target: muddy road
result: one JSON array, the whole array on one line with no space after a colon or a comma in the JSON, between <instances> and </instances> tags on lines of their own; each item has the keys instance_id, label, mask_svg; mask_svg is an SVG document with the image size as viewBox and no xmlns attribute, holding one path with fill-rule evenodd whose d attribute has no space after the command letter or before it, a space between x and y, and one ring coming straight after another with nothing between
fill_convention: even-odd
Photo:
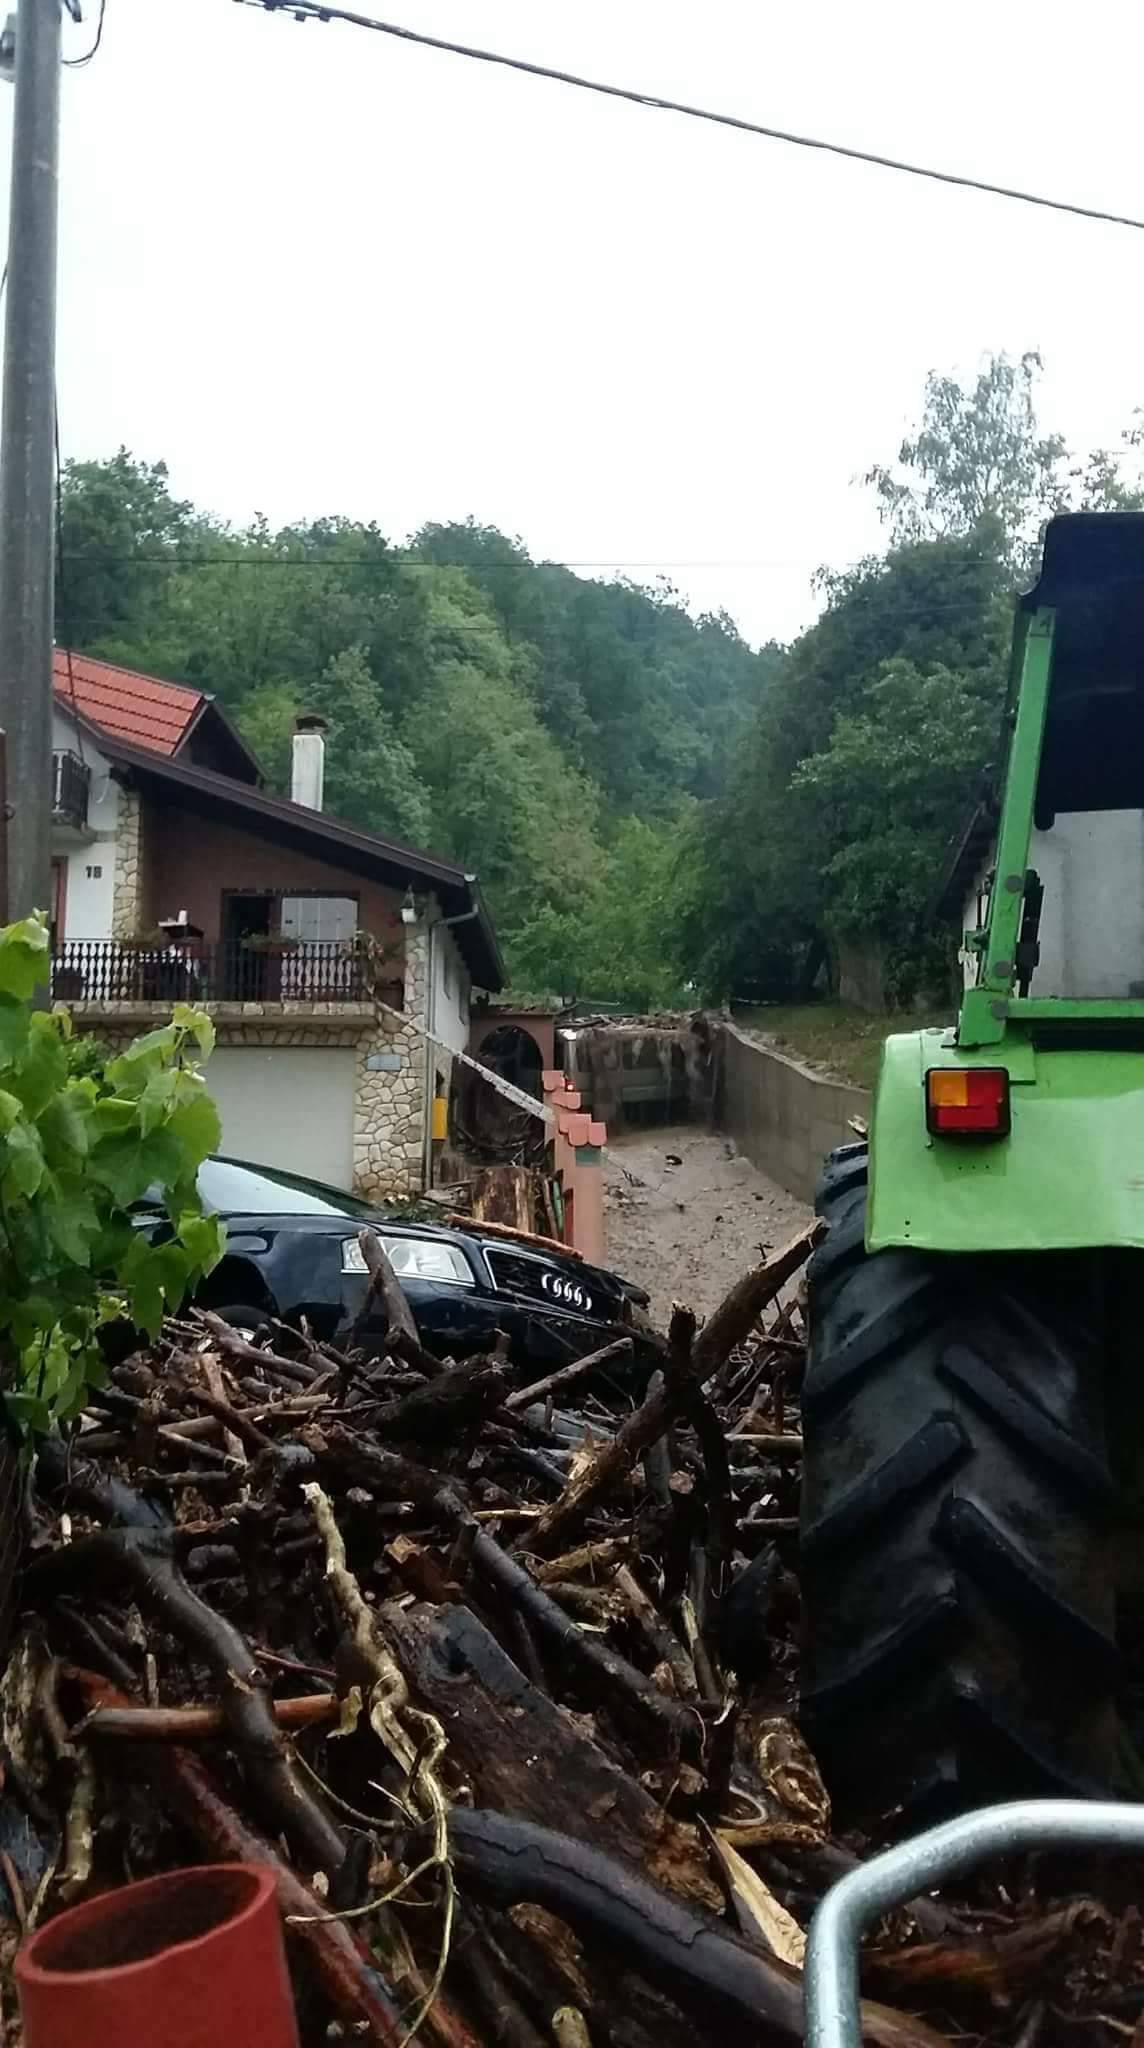
<instances>
[{"instance_id":1,"label":"muddy road","mask_svg":"<svg viewBox=\"0 0 1144 2048\"><path fill-rule=\"evenodd\" d=\"M649 1291L653 1318L659 1328L666 1328L672 1301L687 1303L701 1318L711 1313L735 1279L767 1250L781 1244L809 1219L810 1210L760 1173L722 1137L693 1126L661 1126L609 1141L605 1162L606 1256L608 1265Z\"/></svg>"}]
</instances>

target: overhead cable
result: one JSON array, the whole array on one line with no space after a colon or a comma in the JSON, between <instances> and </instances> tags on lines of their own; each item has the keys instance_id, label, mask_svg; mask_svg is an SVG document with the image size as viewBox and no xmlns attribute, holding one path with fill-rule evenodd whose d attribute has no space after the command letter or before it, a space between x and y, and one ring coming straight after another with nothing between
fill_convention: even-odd
<instances>
[{"instance_id":1,"label":"overhead cable","mask_svg":"<svg viewBox=\"0 0 1144 2048\"><path fill-rule=\"evenodd\" d=\"M267 12L287 12L296 20L336 21L442 52L631 103L647 109L669 112L800 148L824 152L883 169L1086 219L1144 231L1143 219L866 150L845 143L779 128L713 109L589 77L486 48L459 43L318 0L239 0L239 4L258 7Z\"/></svg>"}]
</instances>

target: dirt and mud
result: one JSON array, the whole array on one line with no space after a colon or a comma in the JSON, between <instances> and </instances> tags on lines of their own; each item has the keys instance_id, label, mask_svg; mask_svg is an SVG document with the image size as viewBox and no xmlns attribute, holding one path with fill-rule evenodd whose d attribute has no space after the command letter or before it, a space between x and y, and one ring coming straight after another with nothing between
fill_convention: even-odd
<instances>
[{"instance_id":1,"label":"dirt and mud","mask_svg":"<svg viewBox=\"0 0 1144 2048\"><path fill-rule=\"evenodd\" d=\"M661 1126L609 1141L606 1158L606 1254L608 1265L650 1292L652 1316L658 1327L666 1327L673 1301L683 1302L702 1319L715 1308L735 1276L768 1250L778 1246L809 1220L810 1210L753 1167L727 1139L692 1126Z\"/></svg>"}]
</instances>

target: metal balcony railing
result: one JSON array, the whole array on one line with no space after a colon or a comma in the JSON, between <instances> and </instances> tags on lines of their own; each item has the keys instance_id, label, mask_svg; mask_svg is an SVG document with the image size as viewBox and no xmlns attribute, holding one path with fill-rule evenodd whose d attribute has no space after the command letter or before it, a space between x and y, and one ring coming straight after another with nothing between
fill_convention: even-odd
<instances>
[{"instance_id":1,"label":"metal balcony railing","mask_svg":"<svg viewBox=\"0 0 1144 2048\"><path fill-rule=\"evenodd\" d=\"M57 750L52 755L52 821L82 831L87 827L91 771L79 756L68 750Z\"/></svg>"},{"instance_id":2,"label":"metal balcony railing","mask_svg":"<svg viewBox=\"0 0 1144 2048\"><path fill-rule=\"evenodd\" d=\"M115 1003L124 1001L187 1002L331 1002L362 1003L370 994L362 953L346 941L308 942L273 950L254 949L240 942L207 944L195 941L149 945L113 940L68 939L58 943L53 957L52 992L53 1000Z\"/></svg>"}]
</instances>

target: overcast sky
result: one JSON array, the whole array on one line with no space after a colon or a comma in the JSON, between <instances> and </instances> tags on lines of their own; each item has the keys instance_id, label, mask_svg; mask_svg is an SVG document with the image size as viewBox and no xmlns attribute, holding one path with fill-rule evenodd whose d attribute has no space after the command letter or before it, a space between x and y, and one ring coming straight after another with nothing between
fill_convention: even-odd
<instances>
[{"instance_id":1,"label":"overcast sky","mask_svg":"<svg viewBox=\"0 0 1144 2048\"><path fill-rule=\"evenodd\" d=\"M302 24L222 0L108 0L104 43L92 67L66 75L61 204L59 382L64 453L166 458L175 490L231 520L352 514L401 539L424 521L474 516L522 536L534 554L672 580L696 606L725 606L751 640L788 636L814 615L813 569L853 559L879 540L863 470L893 454L931 367L972 371L986 350L1040 347L1046 359L1044 418L1078 446L1113 442L1144 394L1144 235L961 192L577 92L331 23ZM365 11L655 92L1130 214L1144 215L1140 117L1144 10L1119 4L965 0L956 10L904 0L574 0L359 0ZM68 49L84 48L91 30L67 27ZM11 96L0 101L6 163Z\"/></svg>"}]
</instances>

